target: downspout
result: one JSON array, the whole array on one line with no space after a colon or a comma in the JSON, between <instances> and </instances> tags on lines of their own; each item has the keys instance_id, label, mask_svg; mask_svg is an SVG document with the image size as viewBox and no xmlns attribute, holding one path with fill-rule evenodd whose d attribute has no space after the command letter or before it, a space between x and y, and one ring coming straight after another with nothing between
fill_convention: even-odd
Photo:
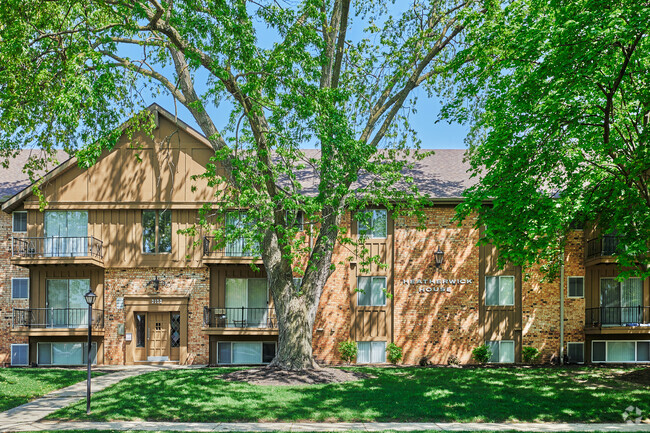
<instances>
[{"instance_id":1,"label":"downspout","mask_svg":"<svg viewBox=\"0 0 650 433\"><path fill-rule=\"evenodd\" d=\"M564 364L564 250L562 250L562 254L561 258L562 262L560 266L560 364Z\"/></svg>"}]
</instances>

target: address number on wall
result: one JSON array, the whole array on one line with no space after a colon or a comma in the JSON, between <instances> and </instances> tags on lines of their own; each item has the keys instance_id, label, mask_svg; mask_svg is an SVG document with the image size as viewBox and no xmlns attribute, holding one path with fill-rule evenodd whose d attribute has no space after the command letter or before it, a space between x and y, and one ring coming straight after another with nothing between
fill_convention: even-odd
<instances>
[{"instance_id":1,"label":"address number on wall","mask_svg":"<svg viewBox=\"0 0 650 433\"><path fill-rule=\"evenodd\" d=\"M154 304L162 304L162 299L158 298L153 298L155 299L151 299L151 303Z\"/></svg>"}]
</instances>

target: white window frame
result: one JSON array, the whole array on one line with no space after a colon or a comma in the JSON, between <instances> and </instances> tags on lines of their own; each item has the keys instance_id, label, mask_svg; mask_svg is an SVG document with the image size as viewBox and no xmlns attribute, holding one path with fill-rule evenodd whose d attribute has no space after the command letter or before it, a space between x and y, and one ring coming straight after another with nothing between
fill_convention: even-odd
<instances>
[{"instance_id":1,"label":"white window frame","mask_svg":"<svg viewBox=\"0 0 650 433\"><path fill-rule=\"evenodd\" d=\"M572 299L582 299L584 298L585 286L585 280L584 276L568 276L567 279L566 294L567 298ZM582 281L582 296L571 296L570 293L570 280L574 278L580 278Z\"/></svg>"},{"instance_id":2,"label":"white window frame","mask_svg":"<svg viewBox=\"0 0 650 433\"><path fill-rule=\"evenodd\" d=\"M485 306L492 307L515 306L516 300L516 280L515 276L511 275L485 275L484 286ZM500 288L501 278L513 278L513 297L512 295L513 303L511 304L501 304L499 299L499 304L488 304L487 302L488 298L487 293L487 285L488 287L487 280L489 278L498 278L498 283Z\"/></svg>"},{"instance_id":3,"label":"white window frame","mask_svg":"<svg viewBox=\"0 0 650 433\"><path fill-rule=\"evenodd\" d=\"M386 355L387 341L358 341L356 342L357 346L357 352L358 354L359 348L359 343L369 343L370 345L370 357L372 357L372 344L375 343L383 343L384 345L383 356L383 361L372 361L372 359L367 363L359 363L363 365L376 364L381 364L386 363ZM357 359L358 359L358 355L357 354Z\"/></svg>"},{"instance_id":4,"label":"white window frame","mask_svg":"<svg viewBox=\"0 0 650 433\"><path fill-rule=\"evenodd\" d=\"M11 344L10 355L10 362L12 366L29 366L29 344L23 343L19 343L21 344ZM25 364L13 364L13 350L14 346L25 347L27 347L27 363Z\"/></svg>"},{"instance_id":5,"label":"white window frame","mask_svg":"<svg viewBox=\"0 0 650 433\"><path fill-rule=\"evenodd\" d=\"M387 305L388 295L387 276L362 276L357 276L357 307L383 307ZM372 291L372 284L374 279L384 279L384 287L386 291L384 294L384 303L375 305L363 305L359 304L359 298L361 294L359 290L359 278L370 278L370 286Z\"/></svg>"},{"instance_id":6,"label":"white window frame","mask_svg":"<svg viewBox=\"0 0 650 433\"><path fill-rule=\"evenodd\" d=\"M277 350L278 350L276 341L217 341L217 346L215 356L217 365L243 365L241 364L234 364L232 361L232 353L233 355L232 344L235 343L256 343L260 345L260 361L255 364L243 364L246 365L265 365L270 363L263 363L263 345L266 344L273 343L275 347L275 352L277 357ZM219 363L219 344L230 344L231 350L230 348L231 359L231 363Z\"/></svg>"},{"instance_id":7,"label":"white window frame","mask_svg":"<svg viewBox=\"0 0 650 433\"><path fill-rule=\"evenodd\" d=\"M30 292L30 281L29 277L13 277L11 280L11 299L14 300L29 300ZM14 281L16 280L27 280L27 297L25 298L14 298Z\"/></svg>"},{"instance_id":8,"label":"white window frame","mask_svg":"<svg viewBox=\"0 0 650 433\"><path fill-rule=\"evenodd\" d=\"M26 229L23 231L16 231L14 230L15 224L15 215L18 214L25 214L27 217L27 211L15 211L13 212L12 213L12 233L27 233L27 226Z\"/></svg>"},{"instance_id":9,"label":"white window frame","mask_svg":"<svg viewBox=\"0 0 650 433\"><path fill-rule=\"evenodd\" d=\"M583 361L581 362L576 362L576 364L584 364L585 362L585 346L584 342L567 342L567 357L569 354L569 346L572 345L582 345L582 355Z\"/></svg>"},{"instance_id":10,"label":"white window frame","mask_svg":"<svg viewBox=\"0 0 650 433\"><path fill-rule=\"evenodd\" d=\"M370 227L367 227L367 232L369 232L364 235L369 239L386 239L388 236L388 219L389 215L388 213L388 209L367 209L358 213L372 213L369 223L370 223ZM382 211L386 213L386 218L385 220L386 224L385 228L386 236L382 237L375 237L374 232L374 213L378 211ZM361 226L362 222L357 219L357 234L361 236Z\"/></svg>"},{"instance_id":11,"label":"white window frame","mask_svg":"<svg viewBox=\"0 0 650 433\"><path fill-rule=\"evenodd\" d=\"M64 342L52 341L37 342L37 349L36 353L37 361L37 365L56 366L63 366L72 365L70 366L86 365L85 363L77 364L52 364L54 363L46 364L42 364L38 358L39 351L38 348L41 344L50 344L50 359L53 359L52 347L53 344L62 343L82 343L82 359L83 361L83 356L87 356L87 342L72 341L70 342L62 341ZM97 365L97 361L99 357L98 350L98 343L94 341L90 345L95 347L95 356L97 359L90 365Z\"/></svg>"},{"instance_id":12,"label":"white window frame","mask_svg":"<svg viewBox=\"0 0 650 433\"><path fill-rule=\"evenodd\" d=\"M498 343L499 349L499 354L501 350L501 346L500 348L502 342L512 343L513 351L513 364L516 363L516 344L514 340L487 340L486 343L489 348L489 343ZM509 364L504 362L499 361L488 361L488 363L495 364Z\"/></svg>"},{"instance_id":13,"label":"white window frame","mask_svg":"<svg viewBox=\"0 0 650 433\"><path fill-rule=\"evenodd\" d=\"M638 361L638 342L645 343L649 342L649 340L592 340L591 345L591 362L601 364L610 363L641 364L650 364L650 361ZM635 343L635 361L608 361L609 348L608 347L610 342L622 343L625 342L631 342ZM602 343L605 342L605 361L593 361L594 352L593 347L595 343Z\"/></svg>"}]
</instances>

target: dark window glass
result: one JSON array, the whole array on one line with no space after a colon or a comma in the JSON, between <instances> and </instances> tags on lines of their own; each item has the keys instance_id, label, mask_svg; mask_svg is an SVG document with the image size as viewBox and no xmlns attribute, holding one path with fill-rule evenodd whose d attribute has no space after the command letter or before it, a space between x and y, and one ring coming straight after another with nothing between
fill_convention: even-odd
<instances>
[{"instance_id":1,"label":"dark window glass","mask_svg":"<svg viewBox=\"0 0 650 433\"><path fill-rule=\"evenodd\" d=\"M28 299L29 293L29 278L13 278L12 281L12 299Z\"/></svg>"},{"instance_id":2,"label":"dark window glass","mask_svg":"<svg viewBox=\"0 0 650 433\"><path fill-rule=\"evenodd\" d=\"M572 363L584 363L584 343L569 343L567 346L569 362Z\"/></svg>"},{"instance_id":3,"label":"dark window glass","mask_svg":"<svg viewBox=\"0 0 650 433\"><path fill-rule=\"evenodd\" d=\"M146 314L135 314L136 328L136 347L145 347L145 340L146 318Z\"/></svg>"},{"instance_id":4,"label":"dark window glass","mask_svg":"<svg viewBox=\"0 0 650 433\"><path fill-rule=\"evenodd\" d=\"M27 230L27 212L14 212L13 215L13 232L26 232Z\"/></svg>"},{"instance_id":5,"label":"dark window glass","mask_svg":"<svg viewBox=\"0 0 650 433\"><path fill-rule=\"evenodd\" d=\"M156 253L156 211L143 211L142 217L143 233L143 253Z\"/></svg>"},{"instance_id":6,"label":"dark window glass","mask_svg":"<svg viewBox=\"0 0 650 433\"><path fill-rule=\"evenodd\" d=\"M592 356L592 360L595 362L604 362L606 359L606 342L594 342L592 346L593 350Z\"/></svg>"},{"instance_id":7,"label":"dark window glass","mask_svg":"<svg viewBox=\"0 0 650 433\"><path fill-rule=\"evenodd\" d=\"M262 343L262 362L264 363L268 363L272 362L275 357L276 353L276 346L275 342L266 342Z\"/></svg>"},{"instance_id":8,"label":"dark window glass","mask_svg":"<svg viewBox=\"0 0 650 433\"><path fill-rule=\"evenodd\" d=\"M162 252L167 253L171 252L171 240L172 236L171 221L171 211L169 210L159 211L159 239L158 252Z\"/></svg>"},{"instance_id":9,"label":"dark window glass","mask_svg":"<svg viewBox=\"0 0 650 433\"><path fill-rule=\"evenodd\" d=\"M180 313L172 313L171 316L171 348L180 347Z\"/></svg>"},{"instance_id":10,"label":"dark window glass","mask_svg":"<svg viewBox=\"0 0 650 433\"><path fill-rule=\"evenodd\" d=\"M650 361L650 342L646 341L639 341L637 344L637 361L640 362L645 362Z\"/></svg>"},{"instance_id":11,"label":"dark window glass","mask_svg":"<svg viewBox=\"0 0 650 433\"><path fill-rule=\"evenodd\" d=\"M584 277L568 277L569 293L569 297L573 297L580 298L584 297Z\"/></svg>"},{"instance_id":12,"label":"dark window glass","mask_svg":"<svg viewBox=\"0 0 650 433\"><path fill-rule=\"evenodd\" d=\"M225 343L218 343L218 364L232 364L231 351L231 345L230 341Z\"/></svg>"}]
</instances>

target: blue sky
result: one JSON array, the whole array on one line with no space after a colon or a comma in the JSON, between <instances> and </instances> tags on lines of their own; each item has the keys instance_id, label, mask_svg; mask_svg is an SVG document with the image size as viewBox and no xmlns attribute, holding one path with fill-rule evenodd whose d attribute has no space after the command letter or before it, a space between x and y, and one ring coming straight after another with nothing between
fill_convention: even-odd
<instances>
[{"instance_id":1,"label":"blue sky","mask_svg":"<svg viewBox=\"0 0 650 433\"><path fill-rule=\"evenodd\" d=\"M412 126L417 132L423 148L434 149L462 149L466 148L464 141L468 133L469 127L455 123L436 122L441 106L440 97L429 98L423 89L415 89L415 95L418 99L417 104L417 113L411 115L410 120ZM222 103L219 108L211 107L207 108L217 127L221 131L226 124L230 110L228 104ZM168 94L161 94L155 98L146 96L144 101L147 106L155 102L174 114L175 107L173 100ZM262 45L270 48L277 39L277 34L268 29L264 24L257 28L258 38ZM358 16L354 16L352 26L347 36L355 40L365 36L362 29L366 26ZM184 121L200 131L200 129L189 112L181 104L177 104L178 115ZM403 8L408 6L408 2L397 1L387 6L390 13L397 15L401 13ZM201 85L200 79L195 83L198 94L205 92L206 87ZM141 51L133 52L133 58L140 58Z\"/></svg>"}]
</instances>

